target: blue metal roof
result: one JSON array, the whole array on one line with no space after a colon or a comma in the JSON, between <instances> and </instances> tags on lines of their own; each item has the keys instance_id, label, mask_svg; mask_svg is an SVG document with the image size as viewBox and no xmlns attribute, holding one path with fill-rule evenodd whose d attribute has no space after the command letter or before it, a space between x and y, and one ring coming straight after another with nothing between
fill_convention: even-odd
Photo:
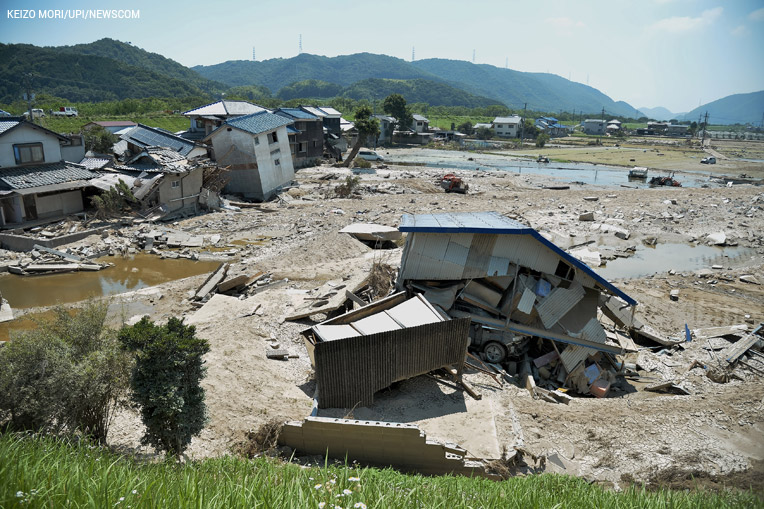
<instances>
[{"instance_id":1,"label":"blue metal roof","mask_svg":"<svg viewBox=\"0 0 764 509\"><path fill-rule=\"evenodd\" d=\"M287 128L287 132L290 134L299 134L302 132L300 131L292 126L293 125L288 125Z\"/></svg>"},{"instance_id":2,"label":"blue metal roof","mask_svg":"<svg viewBox=\"0 0 764 509\"><path fill-rule=\"evenodd\" d=\"M233 127L255 135L275 130L280 127L292 124L292 120L276 114L265 111L230 119L225 122L204 139L210 138L216 132L225 127Z\"/></svg>"},{"instance_id":3,"label":"blue metal roof","mask_svg":"<svg viewBox=\"0 0 764 509\"><path fill-rule=\"evenodd\" d=\"M402 232L443 233L467 233L530 235L564 259L567 263L584 272L591 277L604 288L623 299L631 305L636 305L637 302L598 274L591 268L544 237L537 231L531 227L506 217L496 212L468 212L462 213L427 214L415 215L404 214L398 230Z\"/></svg>"},{"instance_id":4,"label":"blue metal roof","mask_svg":"<svg viewBox=\"0 0 764 509\"><path fill-rule=\"evenodd\" d=\"M280 108L276 110L275 109L274 113L280 115L290 118L296 119L309 120L318 120L319 117L301 109L297 108Z\"/></svg>"}]
</instances>

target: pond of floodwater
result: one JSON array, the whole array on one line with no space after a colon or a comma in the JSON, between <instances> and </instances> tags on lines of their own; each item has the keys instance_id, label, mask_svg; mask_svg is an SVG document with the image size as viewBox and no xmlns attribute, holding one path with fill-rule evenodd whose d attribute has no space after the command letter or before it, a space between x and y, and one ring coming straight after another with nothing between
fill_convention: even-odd
<instances>
[{"instance_id":1,"label":"pond of floodwater","mask_svg":"<svg viewBox=\"0 0 764 509\"><path fill-rule=\"evenodd\" d=\"M499 157L489 158L479 157L472 161L455 158L440 157L429 155L408 154L399 158L389 156L389 163L418 164L440 168L456 170L495 171L505 171L520 174L531 174L551 177L559 180L560 184L575 183L613 187L624 185L636 188L649 188L649 178L655 176L667 176L672 172L649 169L648 179L628 179L628 168L606 166L587 163L561 163L557 162L543 163L527 160L510 160ZM705 174L690 175L685 172L676 177L685 188L700 187L704 185L719 186L709 181L709 176Z\"/></svg>"},{"instance_id":2,"label":"pond of floodwater","mask_svg":"<svg viewBox=\"0 0 764 509\"><path fill-rule=\"evenodd\" d=\"M666 272L673 269L679 272L693 271L705 268L709 269L714 265L721 265L726 269L731 263L743 261L755 255L755 251L749 248L737 247L721 247L702 245L693 246L688 244L676 243L665 243L651 247L640 245L633 256L626 258L618 258L608 261L606 266L595 269L597 273L606 279L635 278Z\"/></svg>"},{"instance_id":3,"label":"pond of floodwater","mask_svg":"<svg viewBox=\"0 0 764 509\"><path fill-rule=\"evenodd\" d=\"M162 259L156 256L142 253L126 257L104 257L96 261L114 263L113 267L94 272L87 271L35 276L23 276L8 274L0 275L0 292L14 310L76 302L89 298L114 295L188 277L210 272L216 268L220 262L214 261L193 261L185 258L171 259Z\"/></svg>"}]
</instances>

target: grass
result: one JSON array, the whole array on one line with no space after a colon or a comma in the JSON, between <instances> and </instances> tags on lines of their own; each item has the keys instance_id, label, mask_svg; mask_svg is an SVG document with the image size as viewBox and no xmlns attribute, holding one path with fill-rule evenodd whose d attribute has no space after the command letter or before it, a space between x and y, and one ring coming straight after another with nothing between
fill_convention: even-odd
<instances>
[{"instance_id":1,"label":"grass","mask_svg":"<svg viewBox=\"0 0 764 509\"><path fill-rule=\"evenodd\" d=\"M548 474L513 478L500 482L477 478L406 475L387 469L323 466L303 467L262 458L251 460L229 457L176 464L168 462L152 463L141 462L85 443L70 444L55 439L6 434L0 437L0 507L93 507L106 508L201 507L205 508L226 507L317 507L368 508L407 507L446 508L465 507L509 508L628 507L653 508L721 508L761 506L762 500L747 492L656 491L652 492L632 487L619 494L577 478Z\"/></svg>"}]
</instances>

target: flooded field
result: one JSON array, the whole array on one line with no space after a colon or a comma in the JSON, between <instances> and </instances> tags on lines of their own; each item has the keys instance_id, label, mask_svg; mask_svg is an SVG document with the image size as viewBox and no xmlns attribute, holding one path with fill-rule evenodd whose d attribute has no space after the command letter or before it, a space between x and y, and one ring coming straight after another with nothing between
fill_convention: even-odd
<instances>
[{"instance_id":1,"label":"flooded field","mask_svg":"<svg viewBox=\"0 0 764 509\"><path fill-rule=\"evenodd\" d=\"M212 271L220 264L215 261L193 261L186 259L161 259L154 255L138 254L127 257L104 257L97 261L114 263L114 266L97 272L75 272L60 274L33 276L20 276L8 274L0 276L0 292L14 309L22 309L75 302L94 297L114 295Z\"/></svg>"},{"instance_id":2,"label":"flooded field","mask_svg":"<svg viewBox=\"0 0 764 509\"><path fill-rule=\"evenodd\" d=\"M616 167L587 163L564 163L558 162L540 163L530 160L518 160L505 157L484 154L478 155L470 154L471 160L466 159L467 152L446 152L433 150L432 153L408 154L398 157L394 155L388 157L391 163L424 165L452 170L475 171L505 171L520 174L542 175L557 179L562 183L579 183L612 187L628 186L634 188L649 188L648 179L654 176L668 176L671 172L651 169L646 180L629 180L628 175L628 168ZM676 178L687 188L700 187L705 185L718 186L709 181L709 174L696 173L684 173Z\"/></svg>"},{"instance_id":3,"label":"flooded field","mask_svg":"<svg viewBox=\"0 0 764 509\"><path fill-rule=\"evenodd\" d=\"M678 272L693 271L705 268L710 268L714 265L720 265L727 269L730 264L742 261L756 254L752 249L737 247L720 247L701 245L695 246L679 243L664 243L653 247L639 246L633 256L626 258L618 258L607 262L607 266L595 269L598 274L607 279L637 278L658 273L663 273L673 269Z\"/></svg>"}]
</instances>

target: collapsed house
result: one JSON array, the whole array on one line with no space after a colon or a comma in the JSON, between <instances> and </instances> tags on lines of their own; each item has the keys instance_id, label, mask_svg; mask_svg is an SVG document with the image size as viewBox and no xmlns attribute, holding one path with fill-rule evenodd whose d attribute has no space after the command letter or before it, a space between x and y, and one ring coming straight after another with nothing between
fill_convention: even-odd
<instances>
[{"instance_id":1,"label":"collapsed house","mask_svg":"<svg viewBox=\"0 0 764 509\"><path fill-rule=\"evenodd\" d=\"M389 386L394 382L421 375L442 367L455 366L457 377L461 375L467 348L469 319L450 319L435 308L421 296L407 298L405 292L400 292L376 302L318 324L303 332L307 349L316 373L318 407L324 408L333 407L341 408L372 405L374 393Z\"/></svg>"},{"instance_id":2,"label":"collapsed house","mask_svg":"<svg viewBox=\"0 0 764 509\"><path fill-rule=\"evenodd\" d=\"M452 318L469 318L471 322L470 335L472 347L482 352L487 360L496 364L529 361L528 351L531 338L551 340L536 350L535 374L542 367L542 379L555 384L570 382L581 392L588 392L589 385L607 372L600 365L590 368L598 353L619 354L624 350L618 345L608 343L606 332L597 318L602 296L615 296L633 311L636 301L607 281L586 265L545 238L534 229L494 212L404 215L399 230L408 234L403 252L397 284L397 289L423 293L425 298ZM576 382L587 369L587 384Z\"/></svg>"}]
</instances>

